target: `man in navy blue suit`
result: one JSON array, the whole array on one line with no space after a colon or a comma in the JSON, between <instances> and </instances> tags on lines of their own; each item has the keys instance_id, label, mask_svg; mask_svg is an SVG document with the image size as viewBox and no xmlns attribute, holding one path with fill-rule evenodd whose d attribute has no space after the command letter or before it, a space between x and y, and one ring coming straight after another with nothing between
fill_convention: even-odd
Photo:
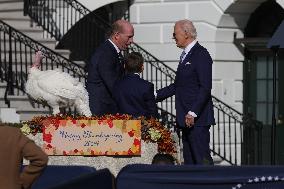
<instances>
[{"instance_id":1,"label":"man in navy blue suit","mask_svg":"<svg viewBox=\"0 0 284 189\"><path fill-rule=\"evenodd\" d=\"M210 140L210 131L209 133L210 126L215 124L212 99L211 97L212 79L212 64L213 62L207 50L196 41L197 34L196 30L192 22L188 20L180 20L175 23L173 37L175 39L177 47L183 49L178 67L177 69L175 81L170 85L157 91L157 101L161 101L166 98L175 95L177 123L178 127L182 129L183 154L184 158L184 164L213 164L209 146Z\"/></svg>"},{"instance_id":2,"label":"man in navy blue suit","mask_svg":"<svg viewBox=\"0 0 284 189\"><path fill-rule=\"evenodd\" d=\"M97 115L112 114L117 113L117 106L113 97L112 89L116 80L122 77L124 73L123 62L121 51L124 50L133 42L134 30L133 26L126 20L119 20L112 24L110 38L100 45L96 50L92 57L90 62L88 66L88 76L86 85L87 90L89 94L89 102L91 111L93 115Z\"/></svg>"},{"instance_id":3,"label":"man in navy blue suit","mask_svg":"<svg viewBox=\"0 0 284 189\"><path fill-rule=\"evenodd\" d=\"M154 93L154 85L151 83L139 77L139 73L143 72L143 58L141 54L136 52L133 52L128 55L125 63L125 67L126 75L122 79L117 81L114 87L114 97L118 105L119 113L132 115L136 117L140 116L153 117L157 117L158 113Z\"/></svg>"}]
</instances>

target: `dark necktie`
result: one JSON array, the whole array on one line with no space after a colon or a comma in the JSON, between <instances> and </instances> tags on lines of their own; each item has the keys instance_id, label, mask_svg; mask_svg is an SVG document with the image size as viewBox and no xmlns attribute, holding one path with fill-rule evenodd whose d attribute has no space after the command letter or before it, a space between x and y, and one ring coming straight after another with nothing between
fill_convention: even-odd
<instances>
[{"instance_id":1,"label":"dark necktie","mask_svg":"<svg viewBox=\"0 0 284 189\"><path fill-rule=\"evenodd\" d=\"M124 58L121 52L119 52L118 55L119 61L119 65L122 75L124 75Z\"/></svg>"},{"instance_id":2,"label":"dark necktie","mask_svg":"<svg viewBox=\"0 0 284 189\"><path fill-rule=\"evenodd\" d=\"M122 66L124 66L124 58L121 52L119 52L118 55L119 60L119 64Z\"/></svg>"}]
</instances>

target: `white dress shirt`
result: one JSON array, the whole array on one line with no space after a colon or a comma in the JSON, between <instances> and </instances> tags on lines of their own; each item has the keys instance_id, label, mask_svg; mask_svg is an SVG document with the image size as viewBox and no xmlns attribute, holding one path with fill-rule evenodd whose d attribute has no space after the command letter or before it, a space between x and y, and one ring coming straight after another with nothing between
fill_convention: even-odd
<instances>
[{"instance_id":1,"label":"white dress shirt","mask_svg":"<svg viewBox=\"0 0 284 189\"><path fill-rule=\"evenodd\" d=\"M183 51L185 52L185 53L183 57L182 58L182 62L184 59L190 51L192 48L197 42L197 40L192 41L190 44L189 43Z\"/></svg>"},{"instance_id":2,"label":"white dress shirt","mask_svg":"<svg viewBox=\"0 0 284 189\"><path fill-rule=\"evenodd\" d=\"M183 56L181 61L185 60L184 59L190 51L192 48L197 42L197 40L192 41L189 45L188 43L187 47L184 49L185 55ZM196 113L192 112L193 111L189 111L188 114L194 117L197 117Z\"/></svg>"},{"instance_id":3,"label":"white dress shirt","mask_svg":"<svg viewBox=\"0 0 284 189\"><path fill-rule=\"evenodd\" d=\"M120 53L120 51L118 47L113 43L111 39L108 39L115 48L118 54Z\"/></svg>"}]
</instances>

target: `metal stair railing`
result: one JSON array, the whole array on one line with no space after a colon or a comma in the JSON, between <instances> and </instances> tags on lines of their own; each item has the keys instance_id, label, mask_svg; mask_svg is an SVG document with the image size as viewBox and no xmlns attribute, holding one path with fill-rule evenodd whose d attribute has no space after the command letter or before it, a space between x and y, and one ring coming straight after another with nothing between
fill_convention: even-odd
<instances>
[{"instance_id":1,"label":"metal stair railing","mask_svg":"<svg viewBox=\"0 0 284 189\"><path fill-rule=\"evenodd\" d=\"M60 42L60 41L68 31L82 20L87 19L90 24L86 24L85 28L80 28L81 35L82 36L76 36L78 43L75 45L78 50L71 49L71 50L81 54L91 49L95 49L99 42L98 43L99 36L107 32L110 26L110 25L97 15L75 0L25 0L25 14L30 16L36 22L45 29L46 29L50 36L55 38ZM248 149L246 144L243 143L244 136L244 132L248 130L257 137L257 141L261 140L261 123L258 122L250 117L245 116L232 108L215 97L212 97L214 106L216 125L211 127L211 151L225 161L233 165L238 165L243 162L246 163L246 157L243 153L249 153L248 156L257 156L257 151L242 149ZM156 89L158 89L166 86L173 82L176 74L175 71L149 53L138 45L134 43L129 47L129 51L135 51L140 52L143 56L145 64L143 75L142 73L143 78L154 83ZM163 102L158 104L159 112L162 116L161 120L170 128L174 128L176 119L175 115L174 98L172 97L167 99ZM55 23L57 27L52 26L48 23ZM42 15L53 15L49 16L43 18ZM41 13L49 10L50 13ZM86 54L85 57L91 56L90 54ZM91 33L94 35L87 36ZM60 32L57 31L59 27ZM83 49L84 52L79 51Z\"/></svg>"},{"instance_id":2,"label":"metal stair railing","mask_svg":"<svg viewBox=\"0 0 284 189\"><path fill-rule=\"evenodd\" d=\"M211 150L213 154L218 156L224 161L228 163L233 165L250 164L257 164L261 161L259 160L262 149L262 123L254 119L248 115L244 115L212 95L216 125L211 127L211 139L210 137L211 145ZM248 142L244 143L244 138L251 140L248 144ZM253 162L248 162L248 160L253 158L257 160Z\"/></svg>"},{"instance_id":3,"label":"metal stair railing","mask_svg":"<svg viewBox=\"0 0 284 189\"><path fill-rule=\"evenodd\" d=\"M4 98L6 103L10 108L10 103L7 97L9 95L21 95L25 94L25 84L27 80L29 68L30 68L34 60L35 52L40 50L45 53L42 55L44 56L41 67L40 66L41 70L55 69L56 68L68 73L74 77L79 79L80 81L85 82L86 74L83 67L82 67L62 56L56 52L46 47L22 33L4 22L0 19L0 41L1 39L0 48L0 69L1 67L0 76L1 82L7 82L6 92Z\"/></svg>"},{"instance_id":4,"label":"metal stair railing","mask_svg":"<svg viewBox=\"0 0 284 189\"><path fill-rule=\"evenodd\" d=\"M33 20L35 22L48 32L42 37L47 38L55 38L59 42L56 48L65 49L69 49L71 52L70 58L74 60L80 60L87 61L95 48L101 43L101 39L105 38L105 34L109 27L109 24L78 2L73 0L24 0L24 15L30 16ZM76 33L76 37L71 36L73 31ZM82 25L81 22L85 22L87 24ZM68 33L71 29L72 27L72 32Z\"/></svg>"}]
</instances>

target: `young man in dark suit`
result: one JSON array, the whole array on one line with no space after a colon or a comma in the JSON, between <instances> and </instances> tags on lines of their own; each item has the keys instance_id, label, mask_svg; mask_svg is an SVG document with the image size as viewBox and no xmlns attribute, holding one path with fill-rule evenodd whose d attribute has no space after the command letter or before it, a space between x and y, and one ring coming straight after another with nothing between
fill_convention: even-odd
<instances>
[{"instance_id":1,"label":"young man in dark suit","mask_svg":"<svg viewBox=\"0 0 284 189\"><path fill-rule=\"evenodd\" d=\"M112 89L116 80L122 77L124 72L123 63L123 58L121 54L121 51L126 49L133 41L134 31L133 27L128 21L124 20L119 20L112 24L110 38L100 45L96 50L92 57L87 69L88 69L88 76L86 86L87 90L89 94L89 99L90 109L93 115L97 115L112 114L117 113L117 106L113 98Z\"/></svg>"},{"instance_id":2,"label":"young man in dark suit","mask_svg":"<svg viewBox=\"0 0 284 189\"><path fill-rule=\"evenodd\" d=\"M118 105L119 113L132 115L136 117L141 116L151 117L151 116L156 118L158 114L154 93L154 85L151 83L139 77L139 73L143 72L143 58L141 54L136 52L131 52L128 56L125 63L125 67L126 75L120 80L115 83L114 90L114 97Z\"/></svg>"},{"instance_id":3,"label":"young man in dark suit","mask_svg":"<svg viewBox=\"0 0 284 189\"><path fill-rule=\"evenodd\" d=\"M214 164L210 153L209 145L210 139L210 131L209 133L210 126L215 124L212 99L211 97L212 79L212 64L213 62L210 55L206 49L198 43L196 39L197 35L196 30L192 22L188 20L180 20L175 23L173 37L175 39L177 47L183 49L178 66L174 83L157 91L157 101L161 101L166 98L175 95L177 124L182 130L183 153L184 159L184 164Z\"/></svg>"},{"instance_id":4,"label":"young man in dark suit","mask_svg":"<svg viewBox=\"0 0 284 189\"><path fill-rule=\"evenodd\" d=\"M0 125L0 189L26 189L31 187L33 182L38 178L45 167L47 165L48 157L34 142L29 139L17 128L9 126ZM24 158L30 161L30 164L26 166L20 174L21 163L23 158Z\"/></svg>"}]
</instances>

